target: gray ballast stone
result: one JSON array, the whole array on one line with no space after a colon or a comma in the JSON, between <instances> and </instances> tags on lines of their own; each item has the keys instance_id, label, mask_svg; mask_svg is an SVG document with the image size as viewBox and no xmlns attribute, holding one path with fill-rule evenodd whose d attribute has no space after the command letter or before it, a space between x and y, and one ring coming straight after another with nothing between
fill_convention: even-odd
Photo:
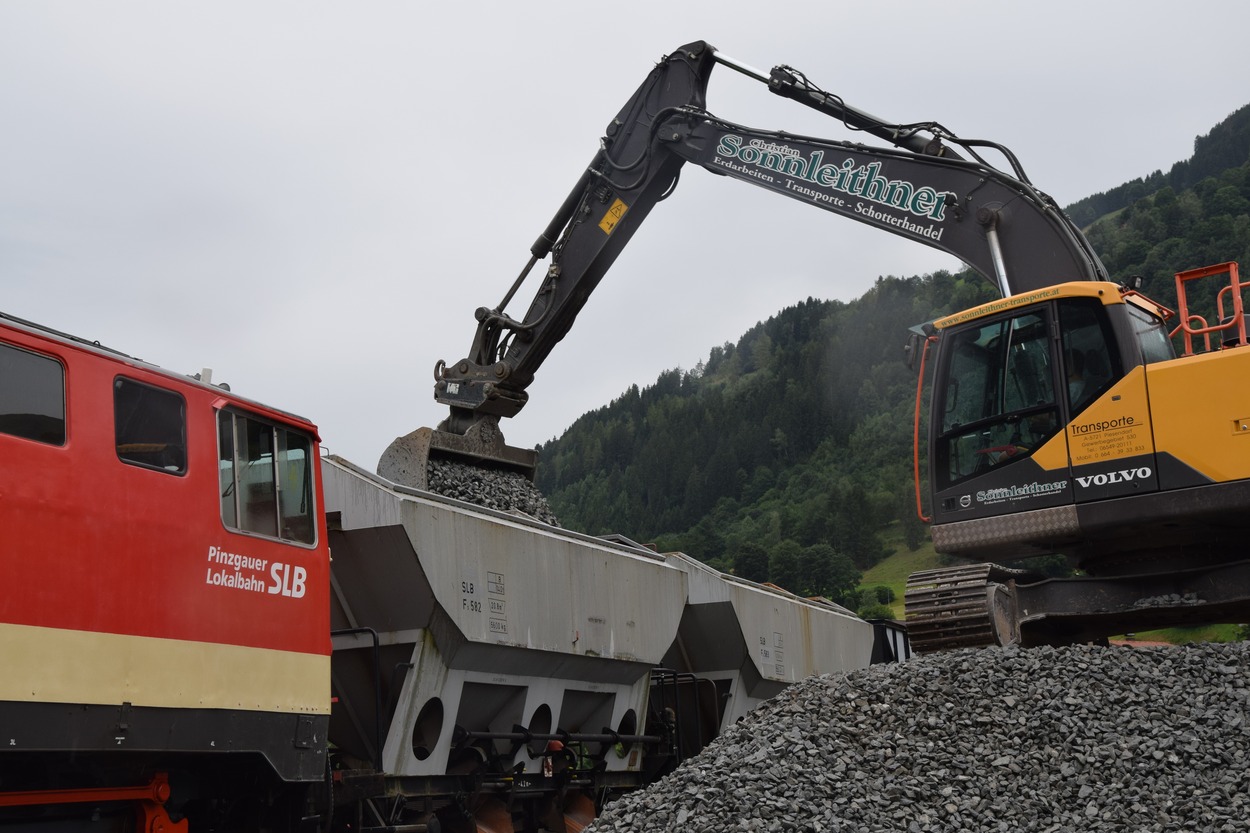
<instances>
[{"instance_id":1,"label":"gray ballast stone","mask_svg":"<svg viewBox=\"0 0 1250 833\"><path fill-rule=\"evenodd\" d=\"M761 706L666 779L612 803L589 831L731 831L838 833L978 831L1118 831L1246 831L1250 825L1250 644L1235 643L1163 648L1088 647L965 650L802 681Z\"/></svg>"},{"instance_id":2,"label":"gray ballast stone","mask_svg":"<svg viewBox=\"0 0 1250 833\"><path fill-rule=\"evenodd\" d=\"M523 513L553 526L559 525L544 495L523 475L511 471L481 467L444 460L430 459L427 470L428 489L437 494L497 510Z\"/></svg>"}]
</instances>

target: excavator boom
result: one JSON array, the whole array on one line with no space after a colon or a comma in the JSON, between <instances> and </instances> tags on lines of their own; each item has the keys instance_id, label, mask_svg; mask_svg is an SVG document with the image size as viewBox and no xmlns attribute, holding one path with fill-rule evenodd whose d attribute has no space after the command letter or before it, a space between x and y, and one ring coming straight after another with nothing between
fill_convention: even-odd
<instances>
[{"instance_id":1,"label":"excavator boom","mask_svg":"<svg viewBox=\"0 0 1250 833\"><path fill-rule=\"evenodd\" d=\"M684 46L662 59L607 127L599 149L551 221L532 245L529 260L498 307L477 309L477 328L467 357L436 366L435 398L450 410L438 429L422 429L398 440L384 453L378 472L421 487L429 456L444 456L533 474L534 454L505 445L498 420L516 415L527 402L527 390L546 357L568 332L588 298L654 206L671 193L686 161L919 242L960 258L1007 294L1067 280L1105 280L1105 270L1085 240L1050 198L1030 185L1011 152L991 142L962 139L935 122L894 124L849 106L789 67L776 67L767 75L722 54L701 40ZM707 110L705 99L710 73L718 63L767 84L772 92L822 112L852 130L865 132L895 146L885 148L749 128L718 117ZM526 279L549 256L526 314L516 318L504 311ZM983 148L995 148L1007 158L1011 172L1000 170L980 157Z\"/></svg>"}]
</instances>

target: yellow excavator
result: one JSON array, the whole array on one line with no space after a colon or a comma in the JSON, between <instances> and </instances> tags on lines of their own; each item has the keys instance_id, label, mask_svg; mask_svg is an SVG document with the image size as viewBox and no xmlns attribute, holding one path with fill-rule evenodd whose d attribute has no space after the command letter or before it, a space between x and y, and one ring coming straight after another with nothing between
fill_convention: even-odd
<instances>
[{"instance_id":1,"label":"yellow excavator","mask_svg":"<svg viewBox=\"0 0 1250 833\"><path fill-rule=\"evenodd\" d=\"M1051 198L1033 186L1012 152L993 142L959 137L937 122L893 123L856 109L787 65L763 73L697 41L664 57L609 124L598 151L530 251L530 258L498 307L477 309L477 330L467 357L435 366L435 398L450 410L437 429L423 428L395 441L379 462L379 475L425 489L430 462L445 458L533 474L535 453L506 445L498 422L521 411L534 375L652 208L672 193L686 162L899 235L958 257L997 287L1002 299L922 325L913 333L909 352L932 383L927 436L932 534L937 551L978 563L916 574L909 583L906 605L912 645L922 652L969 645L1081 642L1150 625L1250 619L1250 562L1241 550L1250 528L1250 360L1236 263L1178 275L1178 312L1110 277L1089 243ZM758 80L772 91L890 145L885 147L751 128L714 115L705 106L707 82L717 64ZM1002 563L1052 553L1066 556L1081 575L1050 580ZM1191 283L1224 279L1218 313L1211 322L1187 307ZM539 284L525 315L515 319L504 310L535 267L545 260ZM983 158L987 149L1006 159L1006 171ZM1173 348L1172 334L1185 341L1182 357Z\"/></svg>"},{"instance_id":2,"label":"yellow excavator","mask_svg":"<svg viewBox=\"0 0 1250 833\"><path fill-rule=\"evenodd\" d=\"M915 340L922 358L933 349L933 390L928 427L933 542L937 551L984 563L912 574L906 596L909 635L918 651L985 644L1084 642L1151 627L1246 620L1250 611L1250 567L1244 547L1250 527L1250 364L1237 263L1224 263L1176 275L1180 312L1163 307L1128 286L1107 282L1068 282L1002 299L934 322ZM1054 553L1065 555L1080 575L1049 579L998 564ZM1190 310L1191 288L1198 282L1219 282L1213 321ZM1185 345L1177 356L1172 334Z\"/></svg>"}]
</instances>

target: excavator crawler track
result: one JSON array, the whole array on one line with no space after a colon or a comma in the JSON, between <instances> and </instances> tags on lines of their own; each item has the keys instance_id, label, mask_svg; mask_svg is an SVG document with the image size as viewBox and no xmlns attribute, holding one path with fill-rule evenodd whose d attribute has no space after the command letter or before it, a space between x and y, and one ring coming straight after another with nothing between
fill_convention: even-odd
<instances>
[{"instance_id":1,"label":"excavator crawler track","mask_svg":"<svg viewBox=\"0 0 1250 833\"><path fill-rule=\"evenodd\" d=\"M1019 640L1015 607L1014 582L1032 578L1034 574L989 563L982 563L919 571L910 575L906 586L905 605L907 628L913 649L920 653L950 650L958 648L1016 644Z\"/></svg>"},{"instance_id":2,"label":"excavator crawler track","mask_svg":"<svg viewBox=\"0 0 1250 833\"><path fill-rule=\"evenodd\" d=\"M988 604L989 563L921 571L911 574L906 585L905 605L907 628L913 649L921 653L996 644Z\"/></svg>"}]
</instances>

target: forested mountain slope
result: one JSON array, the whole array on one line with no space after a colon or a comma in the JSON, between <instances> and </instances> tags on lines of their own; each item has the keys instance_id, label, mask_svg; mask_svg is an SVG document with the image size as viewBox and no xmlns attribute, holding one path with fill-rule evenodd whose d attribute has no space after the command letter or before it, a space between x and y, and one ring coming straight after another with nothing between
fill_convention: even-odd
<instances>
[{"instance_id":1,"label":"forested mountain slope","mask_svg":"<svg viewBox=\"0 0 1250 833\"><path fill-rule=\"evenodd\" d=\"M860 572L883 555L878 532L891 524L902 524L907 539L918 543L926 533L915 517L911 437L916 377L904 363L902 349L909 326L992 299L990 286L973 273L936 273L920 277L881 277L867 294L849 303L808 299L759 323L736 342L716 346L696 368L668 370L648 387L632 386L615 401L578 419L561 437L542 446L537 482L566 526L592 533L618 532L687 553L720 568L809 595L822 594L855 605ZM1174 271L1235 259L1250 267L1250 105L1196 140L1194 158L1073 205L1073 217L1088 217L1086 233L1114 277L1146 276L1146 292L1171 306Z\"/></svg>"},{"instance_id":2,"label":"forested mountain slope","mask_svg":"<svg viewBox=\"0 0 1250 833\"><path fill-rule=\"evenodd\" d=\"M1206 134L1195 138L1193 156L1187 160L1176 162L1166 175L1160 169L1147 176L1138 178L1105 192L1098 193L1074 203L1065 210L1077 225L1086 226L1102 216L1120 210L1166 186L1176 192L1191 188L1209 177L1218 179L1227 169L1241 167L1250 157L1250 105L1246 105L1230 115Z\"/></svg>"}]
</instances>

